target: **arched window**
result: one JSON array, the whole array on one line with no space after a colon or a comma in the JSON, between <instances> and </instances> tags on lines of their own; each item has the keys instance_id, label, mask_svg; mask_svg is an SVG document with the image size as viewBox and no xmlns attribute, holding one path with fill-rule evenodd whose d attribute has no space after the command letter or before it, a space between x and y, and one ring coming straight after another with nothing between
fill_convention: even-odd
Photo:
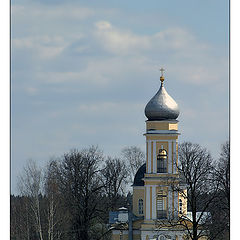
<instances>
[{"instance_id":1,"label":"arched window","mask_svg":"<svg viewBox=\"0 0 240 240\"><path fill-rule=\"evenodd\" d=\"M138 210L139 214L143 214L143 199L139 199L138 204Z\"/></svg>"},{"instance_id":2,"label":"arched window","mask_svg":"<svg viewBox=\"0 0 240 240\"><path fill-rule=\"evenodd\" d=\"M182 214L182 201L183 200L179 199L179 213Z\"/></svg>"},{"instance_id":3,"label":"arched window","mask_svg":"<svg viewBox=\"0 0 240 240\"><path fill-rule=\"evenodd\" d=\"M157 173L166 173L167 171L166 164L167 166L167 151L165 149L161 149L160 148L159 153L157 156Z\"/></svg>"}]
</instances>

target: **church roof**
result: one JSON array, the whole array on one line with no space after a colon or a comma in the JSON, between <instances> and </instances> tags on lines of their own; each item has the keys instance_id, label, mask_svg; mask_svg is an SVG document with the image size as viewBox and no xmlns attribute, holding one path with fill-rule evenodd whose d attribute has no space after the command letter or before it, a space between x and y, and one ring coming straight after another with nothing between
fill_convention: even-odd
<instances>
[{"instance_id":1,"label":"church roof","mask_svg":"<svg viewBox=\"0 0 240 240\"><path fill-rule=\"evenodd\" d=\"M146 174L146 163L144 164L140 167L135 175L134 180L133 186L144 186L144 181L142 180L144 177L145 172Z\"/></svg>"},{"instance_id":2,"label":"church roof","mask_svg":"<svg viewBox=\"0 0 240 240\"><path fill-rule=\"evenodd\" d=\"M165 120L176 119L179 115L180 111L178 105L172 97L168 94L163 85L164 77L162 76L160 77L161 83L161 84L160 88L153 98L149 101L145 108L145 114L149 121L150 120Z\"/></svg>"}]
</instances>

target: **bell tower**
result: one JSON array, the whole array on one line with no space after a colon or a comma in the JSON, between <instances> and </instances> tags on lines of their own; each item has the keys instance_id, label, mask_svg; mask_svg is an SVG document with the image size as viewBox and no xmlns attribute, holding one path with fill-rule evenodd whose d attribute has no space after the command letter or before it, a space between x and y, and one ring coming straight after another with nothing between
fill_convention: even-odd
<instances>
[{"instance_id":1,"label":"bell tower","mask_svg":"<svg viewBox=\"0 0 240 240\"><path fill-rule=\"evenodd\" d=\"M147 104L145 108L145 114L147 118L146 123L146 131L144 135L146 138L146 162L138 170L135 175L133 184L132 213L134 217L132 228L132 234L133 238L128 238L135 240L172 239L183 239L185 231L177 226L169 224L178 222L181 216L187 216L187 201L185 197L187 193L186 184L182 175L178 170L178 137L180 134L178 131L178 117L180 112L178 105L174 100L167 92L164 87L164 77L163 75L164 69L160 68L161 74L160 79L161 83L158 91ZM117 235L120 230L117 231L114 239L119 239Z\"/></svg>"},{"instance_id":2,"label":"bell tower","mask_svg":"<svg viewBox=\"0 0 240 240\"><path fill-rule=\"evenodd\" d=\"M178 160L178 138L179 134L178 129L178 120L176 120L179 114L179 109L177 104L170 95L169 96L163 85L164 81L163 73L164 69L159 69L162 73L160 78L161 84L160 88L153 98L148 103L145 108L145 114L148 119L146 122L146 133L144 134L146 138L146 172L144 175L145 199L144 203L145 209L144 223L150 223L158 219L173 219L178 212L178 193L172 190L171 184L178 182L179 177L177 168Z\"/></svg>"}]
</instances>

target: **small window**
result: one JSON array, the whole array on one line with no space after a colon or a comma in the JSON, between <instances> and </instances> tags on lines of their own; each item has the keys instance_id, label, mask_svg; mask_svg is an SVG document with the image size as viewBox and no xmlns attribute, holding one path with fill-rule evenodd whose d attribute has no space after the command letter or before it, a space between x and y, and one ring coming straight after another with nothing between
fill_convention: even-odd
<instances>
[{"instance_id":1,"label":"small window","mask_svg":"<svg viewBox=\"0 0 240 240\"><path fill-rule=\"evenodd\" d=\"M182 201L183 200L179 199L179 213L182 214Z\"/></svg>"},{"instance_id":2,"label":"small window","mask_svg":"<svg viewBox=\"0 0 240 240\"><path fill-rule=\"evenodd\" d=\"M139 199L138 204L138 206L139 214L143 214L143 199Z\"/></svg>"},{"instance_id":3,"label":"small window","mask_svg":"<svg viewBox=\"0 0 240 240\"><path fill-rule=\"evenodd\" d=\"M161 149L160 148L159 153L157 156L157 173L166 173L167 171L167 166L166 168L167 162L167 151L163 149Z\"/></svg>"}]
</instances>

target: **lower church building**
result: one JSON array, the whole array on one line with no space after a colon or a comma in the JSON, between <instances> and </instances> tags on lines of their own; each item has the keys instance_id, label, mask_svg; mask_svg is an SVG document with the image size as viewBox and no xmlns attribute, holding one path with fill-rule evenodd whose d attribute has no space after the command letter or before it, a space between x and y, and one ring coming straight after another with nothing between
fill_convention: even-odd
<instances>
[{"instance_id":1,"label":"lower church building","mask_svg":"<svg viewBox=\"0 0 240 240\"><path fill-rule=\"evenodd\" d=\"M146 133L144 134L146 138L146 162L138 170L134 178L133 189L132 212L124 211L128 216L126 223L122 222L122 224L117 223L112 225L112 240L120 240L131 239L135 240L149 240L158 239L162 240L173 239L178 240L187 239L187 229L177 222L181 219L188 215L187 210L187 200L185 196L187 193L187 187L178 170L178 138L180 134L178 131L178 123L179 109L178 105L174 100L167 92L163 86L164 78L163 73L160 78L161 84L160 88L153 98L149 101L145 108L145 114L147 118L146 123ZM188 225L191 226L191 221Z\"/></svg>"}]
</instances>

